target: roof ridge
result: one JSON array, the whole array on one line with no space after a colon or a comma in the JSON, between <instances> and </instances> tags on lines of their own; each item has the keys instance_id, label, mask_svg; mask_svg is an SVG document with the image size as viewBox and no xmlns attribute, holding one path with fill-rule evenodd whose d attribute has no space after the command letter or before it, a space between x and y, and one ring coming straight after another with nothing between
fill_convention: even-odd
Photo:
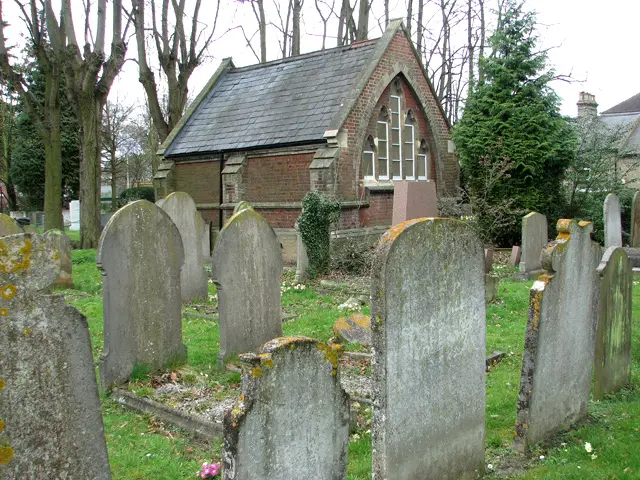
<instances>
[{"instance_id":1,"label":"roof ridge","mask_svg":"<svg viewBox=\"0 0 640 480\"><path fill-rule=\"evenodd\" d=\"M376 43L380 39L378 38L369 40L361 41L347 45L340 46L322 50L318 50L294 56L282 58L263 63L259 63L241 67L235 67L230 70L231 73L241 72L265 68L281 64L289 63L317 56L325 55L333 53L340 53L362 47L368 46Z\"/></svg>"}]
</instances>

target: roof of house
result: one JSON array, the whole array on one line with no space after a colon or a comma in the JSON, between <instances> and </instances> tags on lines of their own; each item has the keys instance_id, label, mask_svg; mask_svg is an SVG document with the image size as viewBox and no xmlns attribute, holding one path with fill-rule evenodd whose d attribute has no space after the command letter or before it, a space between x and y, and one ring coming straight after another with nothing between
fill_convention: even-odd
<instances>
[{"instance_id":1,"label":"roof of house","mask_svg":"<svg viewBox=\"0 0 640 480\"><path fill-rule=\"evenodd\" d=\"M602 114L608 114L631 113L640 113L640 93L635 95L616 105L607 110L602 112Z\"/></svg>"},{"instance_id":2,"label":"roof of house","mask_svg":"<svg viewBox=\"0 0 640 480\"><path fill-rule=\"evenodd\" d=\"M229 151L256 147L321 141L333 117L339 110L374 52L376 41L368 41L243 68L235 68L229 63L229 68L222 72L217 80L177 134L163 154L167 157L196 153Z\"/></svg>"}]
</instances>

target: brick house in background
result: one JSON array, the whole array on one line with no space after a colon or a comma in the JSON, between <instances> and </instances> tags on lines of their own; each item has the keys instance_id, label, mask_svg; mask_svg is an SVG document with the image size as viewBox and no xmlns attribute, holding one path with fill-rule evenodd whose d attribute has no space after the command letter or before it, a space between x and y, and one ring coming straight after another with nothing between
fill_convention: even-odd
<instances>
[{"instance_id":1,"label":"brick house in background","mask_svg":"<svg viewBox=\"0 0 640 480\"><path fill-rule=\"evenodd\" d=\"M435 182L438 197L456 194L459 178L459 166L450 146L450 127L408 35L400 20L391 21L382 38L242 68L235 68L231 59L225 59L188 111L161 147L162 160L154 180L157 200L176 190L188 192L194 199L205 220L212 223L213 230L220 228L238 201L247 200L267 219L278 234L285 248L285 261L295 258L295 221L300 213L302 197L311 189L320 190L339 199L342 211L339 229L346 232L379 234L391 225L394 183L400 180Z\"/></svg>"}]
</instances>

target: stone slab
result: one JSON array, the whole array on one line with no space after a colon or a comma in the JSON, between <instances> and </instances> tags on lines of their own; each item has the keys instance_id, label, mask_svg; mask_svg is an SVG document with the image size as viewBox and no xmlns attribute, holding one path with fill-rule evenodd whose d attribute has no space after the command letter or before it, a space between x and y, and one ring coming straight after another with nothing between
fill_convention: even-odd
<instances>
[{"instance_id":1,"label":"stone slab","mask_svg":"<svg viewBox=\"0 0 640 480\"><path fill-rule=\"evenodd\" d=\"M490 303L494 301L497 295L499 283L500 283L500 277L486 273L485 278L485 302Z\"/></svg>"},{"instance_id":2,"label":"stone slab","mask_svg":"<svg viewBox=\"0 0 640 480\"><path fill-rule=\"evenodd\" d=\"M485 274L486 273L488 274L491 270L493 262L494 253L494 249L492 247L488 247L484 249Z\"/></svg>"},{"instance_id":3,"label":"stone slab","mask_svg":"<svg viewBox=\"0 0 640 480\"><path fill-rule=\"evenodd\" d=\"M624 250L619 247L608 247L605 252L597 269L600 280L600 301L595 353L593 392L595 400L602 400L605 394L613 393L629 383L631 379L631 346L633 274L631 264Z\"/></svg>"},{"instance_id":4,"label":"stone slab","mask_svg":"<svg viewBox=\"0 0 640 480\"><path fill-rule=\"evenodd\" d=\"M218 235L213 254L213 280L218 289L220 337L220 348L219 363L222 363L234 355L253 351L271 339L282 336L280 276L282 272L282 252L275 233L264 217L249 207L242 209L230 218Z\"/></svg>"},{"instance_id":5,"label":"stone slab","mask_svg":"<svg viewBox=\"0 0 640 480\"><path fill-rule=\"evenodd\" d=\"M605 199L603 207L604 221L604 243L605 248L614 246L622 247L622 237L621 214L620 203L618 197L614 194L610 193Z\"/></svg>"},{"instance_id":6,"label":"stone slab","mask_svg":"<svg viewBox=\"0 0 640 480\"><path fill-rule=\"evenodd\" d=\"M513 246L512 249L509 261L509 264L513 267L518 267L521 261L521 259L522 251L520 246Z\"/></svg>"},{"instance_id":7,"label":"stone slab","mask_svg":"<svg viewBox=\"0 0 640 480\"><path fill-rule=\"evenodd\" d=\"M187 302L208 298L208 277L204 265L204 259L203 240L205 225L201 215L197 210L195 202L190 195L184 192L173 192L156 204L166 212L177 227L182 239L184 254L184 262L180 273L182 302Z\"/></svg>"},{"instance_id":8,"label":"stone slab","mask_svg":"<svg viewBox=\"0 0 640 480\"><path fill-rule=\"evenodd\" d=\"M521 273L526 273L542 269L540 256L542 251L548 242L548 228L546 216L536 212L532 212L522 218L522 239L521 237L522 247L521 260L519 268Z\"/></svg>"},{"instance_id":9,"label":"stone slab","mask_svg":"<svg viewBox=\"0 0 640 480\"><path fill-rule=\"evenodd\" d=\"M474 479L484 471L485 403L485 299L483 246L468 224L456 220L436 218L411 221L395 226L384 234L377 248L372 272L373 388L373 424L372 428L373 470L375 479L410 480L419 478L448 479Z\"/></svg>"},{"instance_id":10,"label":"stone slab","mask_svg":"<svg viewBox=\"0 0 640 480\"><path fill-rule=\"evenodd\" d=\"M632 203L631 224L631 230L630 247L635 248L640 248L640 192L635 192Z\"/></svg>"},{"instance_id":11,"label":"stone slab","mask_svg":"<svg viewBox=\"0 0 640 480\"><path fill-rule=\"evenodd\" d=\"M435 182L431 181L404 181L394 182L394 193L392 219L392 225L396 225L405 221L418 218L429 217L436 217L438 214L436 189Z\"/></svg>"},{"instance_id":12,"label":"stone slab","mask_svg":"<svg viewBox=\"0 0 640 480\"><path fill-rule=\"evenodd\" d=\"M57 250L52 247L49 238L28 234L0 238L0 341L0 469L0 478L13 479L43 479L55 478L107 480L111 478L88 326L85 317L74 308L65 304L64 297L57 295L43 295L39 293L53 284L60 270L60 260Z\"/></svg>"},{"instance_id":13,"label":"stone slab","mask_svg":"<svg viewBox=\"0 0 640 480\"><path fill-rule=\"evenodd\" d=\"M60 262L61 270L54 284L54 286L61 288L73 288L74 284L72 276L72 249L71 240L61 231L56 229L52 229L44 233L44 236L48 238L50 242L57 250L60 256Z\"/></svg>"},{"instance_id":14,"label":"stone slab","mask_svg":"<svg viewBox=\"0 0 640 480\"><path fill-rule=\"evenodd\" d=\"M109 221L100 238L97 255L97 263L103 274L104 338L104 353L100 360L100 375L103 388L107 389L114 385L127 381L136 365L146 365L152 372L186 360L186 348L182 343L180 271L184 258L181 236L176 226L166 212L146 200L139 200L128 204L116 212Z\"/></svg>"},{"instance_id":15,"label":"stone slab","mask_svg":"<svg viewBox=\"0 0 640 480\"><path fill-rule=\"evenodd\" d=\"M23 230L15 220L6 214L0 213L0 237L11 235L19 234L23 233Z\"/></svg>"},{"instance_id":16,"label":"stone slab","mask_svg":"<svg viewBox=\"0 0 640 480\"><path fill-rule=\"evenodd\" d=\"M530 291L530 303L523 356L520 390L518 401L514 449L522 453L535 444L546 439L555 432L586 415L591 383L591 373L594 359L595 337L598 309L598 276L596 268L600 259L600 246L591 240L593 225L589 222L577 222L570 220L559 220L557 225L558 235L556 240L549 243L542 256L545 272L534 284Z\"/></svg>"},{"instance_id":17,"label":"stone slab","mask_svg":"<svg viewBox=\"0 0 640 480\"><path fill-rule=\"evenodd\" d=\"M243 380L242 395L224 415L223 464L223 480L256 479L299 479L334 480L346 478L347 456L349 433L349 413L348 398L340 384L338 368L340 349L309 338L301 337L284 337L273 340L262 347L257 354L243 354Z\"/></svg>"},{"instance_id":18,"label":"stone slab","mask_svg":"<svg viewBox=\"0 0 640 480\"><path fill-rule=\"evenodd\" d=\"M334 323L333 328L334 335L342 342L359 344L365 346L371 346L371 316L357 313L348 317L341 317Z\"/></svg>"}]
</instances>

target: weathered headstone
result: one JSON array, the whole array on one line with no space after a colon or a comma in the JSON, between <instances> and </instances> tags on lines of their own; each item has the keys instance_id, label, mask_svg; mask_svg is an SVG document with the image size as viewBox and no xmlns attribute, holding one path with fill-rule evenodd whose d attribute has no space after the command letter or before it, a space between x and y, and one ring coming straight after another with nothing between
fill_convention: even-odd
<instances>
[{"instance_id":1,"label":"weathered headstone","mask_svg":"<svg viewBox=\"0 0 640 480\"><path fill-rule=\"evenodd\" d=\"M636 192L633 197L632 208L631 232L630 247L635 248L640 248L640 192Z\"/></svg>"},{"instance_id":2,"label":"weathered headstone","mask_svg":"<svg viewBox=\"0 0 640 480\"><path fill-rule=\"evenodd\" d=\"M348 399L340 384L338 373L339 349L306 337L283 337L271 341L262 347L258 354L246 354L241 356L244 363L242 395L225 414L223 446L223 480L261 479L299 479L334 480L346 478L347 455L349 432L349 414Z\"/></svg>"},{"instance_id":3,"label":"weathered headstone","mask_svg":"<svg viewBox=\"0 0 640 480\"><path fill-rule=\"evenodd\" d=\"M494 253L494 249L492 247L488 247L484 249L484 257L485 273L489 273L491 270L493 262Z\"/></svg>"},{"instance_id":4,"label":"weathered headstone","mask_svg":"<svg viewBox=\"0 0 640 480\"><path fill-rule=\"evenodd\" d=\"M631 376L631 346L633 274L631 264L624 250L618 247L607 248L597 269L600 279L600 301L595 353L594 372L594 398L601 400L606 393L612 393L630 382Z\"/></svg>"},{"instance_id":5,"label":"weathered headstone","mask_svg":"<svg viewBox=\"0 0 640 480\"><path fill-rule=\"evenodd\" d=\"M159 206L165 211L176 225L181 236L184 250L184 263L181 270L181 293L183 303L198 299L206 299L208 295L207 273L204 267L204 253L202 247L202 240L204 228L204 222L191 196L183 192L173 192L164 199Z\"/></svg>"},{"instance_id":6,"label":"weathered headstone","mask_svg":"<svg viewBox=\"0 0 640 480\"><path fill-rule=\"evenodd\" d=\"M0 237L9 235L13 235L23 233L23 230L15 220L6 214L0 213Z\"/></svg>"},{"instance_id":7,"label":"weathered headstone","mask_svg":"<svg viewBox=\"0 0 640 480\"><path fill-rule=\"evenodd\" d=\"M61 231L56 229L53 229L46 232L44 236L48 238L50 242L59 254L61 270L54 284L55 286L63 288L73 288L74 284L72 276L72 248L70 239Z\"/></svg>"},{"instance_id":8,"label":"weathered headstone","mask_svg":"<svg viewBox=\"0 0 640 480\"><path fill-rule=\"evenodd\" d=\"M409 221L394 227L384 234L377 248L372 272L373 388L373 471L376 479L409 480L420 478L439 479L474 479L484 470L485 400L485 302L483 248L480 241L467 224L453 219L436 218Z\"/></svg>"},{"instance_id":9,"label":"weathered headstone","mask_svg":"<svg viewBox=\"0 0 640 480\"><path fill-rule=\"evenodd\" d=\"M296 264L295 283L301 283L305 282L308 278L308 272L309 264L308 255L298 227L296 223L297 250L296 248Z\"/></svg>"},{"instance_id":10,"label":"weathered headstone","mask_svg":"<svg viewBox=\"0 0 640 480\"><path fill-rule=\"evenodd\" d=\"M521 259L521 254L522 254L520 246L513 246L512 249L509 261L509 264L513 267L518 267L520 263Z\"/></svg>"},{"instance_id":11,"label":"weathered headstone","mask_svg":"<svg viewBox=\"0 0 640 480\"><path fill-rule=\"evenodd\" d=\"M140 200L129 204L117 211L109 221L100 238L97 255L97 265L103 272L104 340L104 354L100 361L100 376L104 388L127 381L135 366L144 365L153 371L186 359L186 348L182 342L181 315L180 272L184 257L180 233L166 212L146 200Z\"/></svg>"},{"instance_id":12,"label":"weathered headstone","mask_svg":"<svg viewBox=\"0 0 640 480\"><path fill-rule=\"evenodd\" d=\"M71 224L69 229L72 231L80 231L80 200L72 200L69 204L70 218Z\"/></svg>"},{"instance_id":13,"label":"weathered headstone","mask_svg":"<svg viewBox=\"0 0 640 480\"><path fill-rule=\"evenodd\" d=\"M57 295L43 295L39 293L53 284L60 268L58 256L47 237L25 234L0 238L0 422L0 478L13 479L93 479L106 480L111 478L87 320L74 308L65 304L64 297Z\"/></svg>"},{"instance_id":14,"label":"weathered headstone","mask_svg":"<svg viewBox=\"0 0 640 480\"><path fill-rule=\"evenodd\" d=\"M522 218L522 250L519 270L521 274L526 274L538 271L542 269L540 257L541 253L548 241L548 229L546 216L536 212L532 212Z\"/></svg>"},{"instance_id":15,"label":"weathered headstone","mask_svg":"<svg viewBox=\"0 0 640 480\"><path fill-rule=\"evenodd\" d=\"M249 207L241 210L233 215L218 234L213 254L213 280L218 289L220 340L219 362L222 363L233 355L253 351L269 340L282 336L280 276L282 272L282 254L279 242L274 231L263 217Z\"/></svg>"},{"instance_id":16,"label":"weathered headstone","mask_svg":"<svg viewBox=\"0 0 640 480\"><path fill-rule=\"evenodd\" d=\"M333 324L333 331L335 335L341 342L352 343L356 343L365 346L371 346L371 316L357 313L347 317L341 317Z\"/></svg>"},{"instance_id":17,"label":"weathered headstone","mask_svg":"<svg viewBox=\"0 0 640 480\"><path fill-rule=\"evenodd\" d=\"M605 199L603 208L604 218L604 226L605 248L612 247L622 247L621 211L618 197L614 194L608 194Z\"/></svg>"},{"instance_id":18,"label":"weathered headstone","mask_svg":"<svg viewBox=\"0 0 640 480\"><path fill-rule=\"evenodd\" d=\"M497 295L499 283L500 283L500 278L501 277L489 274L485 274L485 302L490 303L494 301Z\"/></svg>"},{"instance_id":19,"label":"weathered headstone","mask_svg":"<svg viewBox=\"0 0 640 480\"><path fill-rule=\"evenodd\" d=\"M31 225L26 225L22 228L25 233L36 234L36 235L40 234L40 230L35 226Z\"/></svg>"},{"instance_id":20,"label":"weathered headstone","mask_svg":"<svg viewBox=\"0 0 640 480\"><path fill-rule=\"evenodd\" d=\"M409 220L426 217L435 217L438 215L437 204L437 198L435 182L431 181L399 181L394 183L394 191L392 221L392 226Z\"/></svg>"},{"instance_id":21,"label":"weathered headstone","mask_svg":"<svg viewBox=\"0 0 640 480\"><path fill-rule=\"evenodd\" d=\"M211 252L211 224L203 221L202 226L201 238L202 244L202 250L205 261L210 260Z\"/></svg>"},{"instance_id":22,"label":"weathered headstone","mask_svg":"<svg viewBox=\"0 0 640 480\"><path fill-rule=\"evenodd\" d=\"M594 226L589 222L577 222L570 220L559 220L557 226L558 238L547 246L542 255L544 267L547 271L534 284L530 292L530 303L522 365L521 381L517 412L515 450L522 452L546 438L557 430L586 415L591 383L591 374L594 356L596 327L598 311L598 275L596 270L600 257L600 246L591 240L590 234Z\"/></svg>"}]
</instances>

